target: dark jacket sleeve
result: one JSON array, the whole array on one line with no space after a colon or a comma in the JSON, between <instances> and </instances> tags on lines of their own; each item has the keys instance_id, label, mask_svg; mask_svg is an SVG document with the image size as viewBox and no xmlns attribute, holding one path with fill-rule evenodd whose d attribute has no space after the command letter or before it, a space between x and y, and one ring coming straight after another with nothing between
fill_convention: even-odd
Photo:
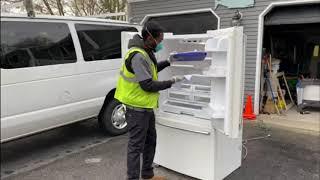
<instances>
[{"instance_id":1,"label":"dark jacket sleeve","mask_svg":"<svg viewBox=\"0 0 320 180\"><path fill-rule=\"evenodd\" d=\"M152 80L152 73L148 63L143 59L144 57L139 54L137 54L132 58L131 65L131 66L136 77L139 82L140 87L145 91L150 92L157 92L165 89L170 88L173 83L174 82L170 80L168 81L156 81ZM161 63L164 64L160 66L165 67L169 62L166 63Z\"/></svg>"},{"instance_id":2,"label":"dark jacket sleeve","mask_svg":"<svg viewBox=\"0 0 320 180\"><path fill-rule=\"evenodd\" d=\"M170 80L166 81L154 81L151 79L146 79L148 80L141 81L139 82L140 86L144 91L151 92L156 92L166 89L170 88L174 82Z\"/></svg>"},{"instance_id":3,"label":"dark jacket sleeve","mask_svg":"<svg viewBox=\"0 0 320 180\"><path fill-rule=\"evenodd\" d=\"M159 72L166 68L166 67L170 66L170 61L169 63L166 59L165 61L158 62L157 65L157 71Z\"/></svg>"}]
</instances>

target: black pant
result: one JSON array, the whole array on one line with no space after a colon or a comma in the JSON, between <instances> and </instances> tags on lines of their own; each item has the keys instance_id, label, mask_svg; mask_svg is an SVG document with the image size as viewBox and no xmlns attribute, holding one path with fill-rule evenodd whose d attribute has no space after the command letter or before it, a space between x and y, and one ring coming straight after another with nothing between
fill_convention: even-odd
<instances>
[{"instance_id":1,"label":"black pant","mask_svg":"<svg viewBox=\"0 0 320 180\"><path fill-rule=\"evenodd\" d=\"M142 178L147 179L151 178L154 176L152 164L154 159L155 152L156 146L156 137L155 120L155 116L153 111L144 111L146 112L137 111L127 108L126 119L128 124L129 136L128 148L127 157L127 174L129 180L139 180L140 170L140 155L143 154L143 159L141 175Z\"/></svg>"}]
</instances>

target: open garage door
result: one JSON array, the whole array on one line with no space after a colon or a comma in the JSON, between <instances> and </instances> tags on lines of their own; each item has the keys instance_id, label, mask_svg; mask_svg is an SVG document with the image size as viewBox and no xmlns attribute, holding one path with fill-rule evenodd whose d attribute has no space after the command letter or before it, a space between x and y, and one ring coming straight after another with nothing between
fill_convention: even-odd
<instances>
[{"instance_id":1,"label":"open garage door","mask_svg":"<svg viewBox=\"0 0 320 180\"><path fill-rule=\"evenodd\" d=\"M269 61L272 66L273 76L275 77L267 79L265 74L271 69L271 67L262 66L262 78L266 79L266 81L262 80L260 86L261 92L276 92L275 97L276 101L286 103L290 103L289 91L298 105L311 106L320 104L319 83L320 85L320 53L319 49L320 45L320 3L315 4L275 7L265 17L263 42L264 56L271 57L273 58ZM274 106L267 101L273 98L268 94L264 94L265 99L260 99L260 111L269 113L268 105ZM283 74L287 80L288 86L284 80L278 78L277 74ZM298 93L306 88L307 89L313 88L310 92ZM268 86L268 81L270 81L269 85L275 82L276 86ZM277 89L278 85L281 90L281 94ZM301 112L303 110L299 108ZM279 99L282 95L283 97Z\"/></svg>"},{"instance_id":2,"label":"open garage door","mask_svg":"<svg viewBox=\"0 0 320 180\"><path fill-rule=\"evenodd\" d=\"M215 13L212 9L203 9L184 11L180 11L167 13L153 14L148 15L142 20L141 24L151 21L157 22L164 28L165 32L170 32L174 34L200 34L205 33L209 30L214 30L219 29L220 21L219 17Z\"/></svg>"},{"instance_id":3,"label":"open garage door","mask_svg":"<svg viewBox=\"0 0 320 180\"><path fill-rule=\"evenodd\" d=\"M292 6L276 7L269 13L265 16L265 25L274 25L295 24L303 24L316 23L320 23L320 4L310 4L308 5L298 5Z\"/></svg>"}]
</instances>

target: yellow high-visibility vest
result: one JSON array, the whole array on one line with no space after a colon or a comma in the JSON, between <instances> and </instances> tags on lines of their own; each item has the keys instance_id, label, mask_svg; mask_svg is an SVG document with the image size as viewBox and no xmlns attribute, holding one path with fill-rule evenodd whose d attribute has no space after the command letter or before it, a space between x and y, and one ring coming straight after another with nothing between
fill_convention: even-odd
<instances>
[{"instance_id":1,"label":"yellow high-visibility vest","mask_svg":"<svg viewBox=\"0 0 320 180\"><path fill-rule=\"evenodd\" d=\"M159 92L149 92L145 91L140 87L139 83L136 78L135 74L132 73L127 70L125 63L131 55L133 53L140 53L148 63L152 73L152 79L157 81L158 77L157 68L156 66L151 59L146 51L140 48L134 47L130 48L125 57L120 70L120 75L117 84L115 95L114 97L122 103L128 105L135 107L144 108L157 108L158 106Z\"/></svg>"}]
</instances>

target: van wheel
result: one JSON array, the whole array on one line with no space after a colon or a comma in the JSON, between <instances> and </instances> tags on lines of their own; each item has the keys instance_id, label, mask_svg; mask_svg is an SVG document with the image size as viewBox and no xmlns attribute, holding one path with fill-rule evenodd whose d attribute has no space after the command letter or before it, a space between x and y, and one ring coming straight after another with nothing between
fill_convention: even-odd
<instances>
[{"instance_id":1,"label":"van wheel","mask_svg":"<svg viewBox=\"0 0 320 180\"><path fill-rule=\"evenodd\" d=\"M109 134L114 135L119 135L123 134L127 132L127 123L125 117L125 110L123 106L120 102L115 99L112 99L103 110L99 120L99 124L102 129Z\"/></svg>"}]
</instances>

